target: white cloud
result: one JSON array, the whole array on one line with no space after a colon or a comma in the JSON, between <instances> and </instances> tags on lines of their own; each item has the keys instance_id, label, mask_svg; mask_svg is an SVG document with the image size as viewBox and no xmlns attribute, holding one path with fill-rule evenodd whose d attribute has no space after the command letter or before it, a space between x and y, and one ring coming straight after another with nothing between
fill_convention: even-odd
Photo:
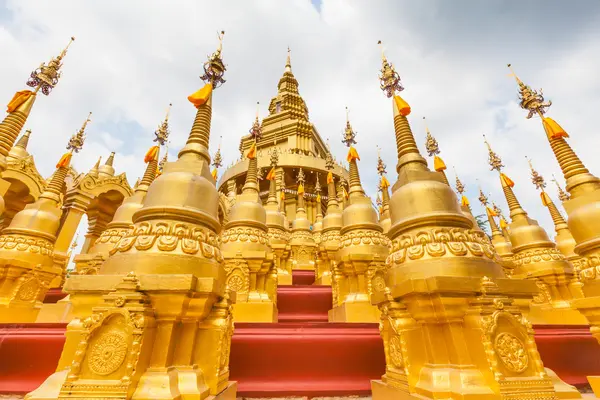
<instances>
[{"instance_id":1,"label":"white cloud","mask_svg":"<svg viewBox=\"0 0 600 400\"><path fill-rule=\"evenodd\" d=\"M31 69L55 55L72 34L78 37L65 60L62 79L49 98L39 98L27 125L35 131L29 146L42 173L49 176L69 137L80 126L88 111L94 112L84 150L73 160L79 170L89 169L98 158L116 150L116 171L126 171L131 184L144 171L143 156L168 103L173 102L171 117L171 156L175 156L187 137L195 113L185 97L199 87L202 64L216 46L216 31L226 29L223 55L227 65L226 84L215 93L211 143L215 148L222 135L224 165L238 158L237 144L252 123L255 101L261 101L263 116L283 70L287 46L291 46L293 68L312 120L324 138L329 137L338 160L344 158L345 150L339 141L344 123L344 106L349 106L362 160L359 168L366 188L374 198L376 183L376 143L381 146L391 180L395 179L395 151L390 100L378 90L379 51L375 42L384 40L388 57L395 64L406 87L404 96L414 109L410 119L419 147L424 150L423 115L439 143L446 164L455 166L467 188L475 211L479 211L476 177L487 192L506 210L497 175L489 171L482 136L484 132L506 165L506 173L516 181L516 192L526 210L552 234L552 223L530 181L525 155L532 158L537 169L549 180L551 173L560 173L538 120L525 120L525 112L516 105L516 84L507 77L506 62L512 62L523 80L535 87L542 86L555 105L548 112L571 133L570 141L590 170L600 175L600 161L594 156L599 144L593 125L600 102L598 96L600 57L599 7L595 1L582 1L587 7L551 1L508 6L501 1L485 7L473 2L425 2L323 0L319 13L309 0L277 0L202 2L117 2L65 1L58 3L10 1L0 13L0 49L7 56L0 65L0 86L6 102L23 85ZM533 24L533 14L548 23L543 26ZM449 178L455 180L450 167Z\"/></svg>"}]
</instances>

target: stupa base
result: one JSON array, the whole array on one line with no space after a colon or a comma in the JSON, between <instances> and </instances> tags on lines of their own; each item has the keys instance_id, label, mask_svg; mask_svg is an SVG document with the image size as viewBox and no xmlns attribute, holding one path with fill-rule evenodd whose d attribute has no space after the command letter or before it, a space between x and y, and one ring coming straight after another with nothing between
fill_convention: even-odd
<instances>
[{"instance_id":1,"label":"stupa base","mask_svg":"<svg viewBox=\"0 0 600 400\"><path fill-rule=\"evenodd\" d=\"M576 309L562 308L553 308L548 305L543 305L531 304L529 313L527 313L527 317L530 322L535 325L589 325L587 318L582 313Z\"/></svg>"},{"instance_id":2,"label":"stupa base","mask_svg":"<svg viewBox=\"0 0 600 400\"><path fill-rule=\"evenodd\" d=\"M278 273L277 280L278 281L277 284L280 285L292 285L292 275L288 273L286 274L284 274Z\"/></svg>"},{"instance_id":3,"label":"stupa base","mask_svg":"<svg viewBox=\"0 0 600 400\"><path fill-rule=\"evenodd\" d=\"M346 302L339 306L336 306L328 312L328 321L331 322L356 323L379 323L381 314L377 307L367 302Z\"/></svg>"},{"instance_id":4,"label":"stupa base","mask_svg":"<svg viewBox=\"0 0 600 400\"><path fill-rule=\"evenodd\" d=\"M315 280L315 281L314 285L331 286L332 282L331 277L331 275L327 274L328 275L323 275Z\"/></svg>"},{"instance_id":5,"label":"stupa base","mask_svg":"<svg viewBox=\"0 0 600 400\"><path fill-rule=\"evenodd\" d=\"M235 303L233 306L233 314L234 322L250 322L273 323L278 321L278 311L276 305L270 301L264 302L247 302Z\"/></svg>"}]
</instances>

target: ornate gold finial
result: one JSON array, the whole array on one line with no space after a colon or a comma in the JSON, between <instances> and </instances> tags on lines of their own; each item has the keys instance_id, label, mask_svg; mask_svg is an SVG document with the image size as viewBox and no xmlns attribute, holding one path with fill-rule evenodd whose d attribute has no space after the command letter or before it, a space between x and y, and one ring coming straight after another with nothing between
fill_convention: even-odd
<instances>
[{"instance_id":1,"label":"ornate gold finial","mask_svg":"<svg viewBox=\"0 0 600 400\"><path fill-rule=\"evenodd\" d=\"M426 122L426 118L424 117L423 116L423 120L425 124L426 132L426 149L430 157L436 155L440 154L439 146L437 141L431 134Z\"/></svg>"},{"instance_id":2,"label":"ornate gold finial","mask_svg":"<svg viewBox=\"0 0 600 400\"><path fill-rule=\"evenodd\" d=\"M378 192L376 198L376 204L379 210L382 207L383 203L383 202L380 195L381 189L382 191L381 185L378 185Z\"/></svg>"},{"instance_id":3,"label":"ornate gold finial","mask_svg":"<svg viewBox=\"0 0 600 400\"><path fill-rule=\"evenodd\" d=\"M499 208L495 202L492 202L492 208L494 212L495 213L499 216L504 219L503 213L501 209Z\"/></svg>"},{"instance_id":4,"label":"ornate gold finial","mask_svg":"<svg viewBox=\"0 0 600 400\"><path fill-rule=\"evenodd\" d=\"M530 167L531 173L531 179L533 184L535 185L536 189L540 190L543 192L547 185L544 179L533 167L531 160L526 155L526 158Z\"/></svg>"},{"instance_id":5,"label":"ornate gold finial","mask_svg":"<svg viewBox=\"0 0 600 400\"><path fill-rule=\"evenodd\" d=\"M52 90L56 85L61 76L60 68L62 67L62 60L66 54L68 49L75 38L71 36L71 39L66 47L57 57L51 59L48 64L42 63L36 70L31 73L26 85L30 87L35 88L35 92L41 90L44 95L49 95Z\"/></svg>"},{"instance_id":6,"label":"ornate gold finial","mask_svg":"<svg viewBox=\"0 0 600 400\"><path fill-rule=\"evenodd\" d=\"M289 45L287 48L287 57L286 61L285 70L287 72L291 72L291 51Z\"/></svg>"},{"instance_id":7,"label":"ornate gold finial","mask_svg":"<svg viewBox=\"0 0 600 400\"><path fill-rule=\"evenodd\" d=\"M458 176L454 167L453 167L456 179L455 182L455 186L456 190L459 194L463 195L466 189L465 185L461 182Z\"/></svg>"},{"instance_id":8,"label":"ornate gold finial","mask_svg":"<svg viewBox=\"0 0 600 400\"><path fill-rule=\"evenodd\" d=\"M223 78L226 68L221 57L223 38L226 31L222 31L217 34L219 41L217 49L212 55L208 56L208 61L204 63L204 74L200 78L207 83L211 83L214 89L219 87L226 82Z\"/></svg>"},{"instance_id":9,"label":"ornate gold finial","mask_svg":"<svg viewBox=\"0 0 600 400\"><path fill-rule=\"evenodd\" d=\"M315 193L318 195L320 195L322 189L319 178L318 173L317 174L315 186Z\"/></svg>"},{"instance_id":10,"label":"ornate gold finial","mask_svg":"<svg viewBox=\"0 0 600 400\"><path fill-rule=\"evenodd\" d=\"M257 102L257 109L255 121L249 131L250 134L256 142L257 141L262 137L262 125L259 120L259 102Z\"/></svg>"},{"instance_id":11,"label":"ornate gold finial","mask_svg":"<svg viewBox=\"0 0 600 400\"><path fill-rule=\"evenodd\" d=\"M384 91L388 98L392 97L397 92L403 91L405 89L401 84L399 74L395 70L392 64L388 62L383 51L382 41L378 41L378 44L381 45L382 51L382 65L381 74L379 75L380 83L380 87L382 91Z\"/></svg>"},{"instance_id":12,"label":"ornate gold finial","mask_svg":"<svg viewBox=\"0 0 600 400\"><path fill-rule=\"evenodd\" d=\"M491 170L496 170L501 173L501 169L505 166L502 163L501 158L492 150L490 145L487 140L485 135L483 135L484 141L488 149L488 162L491 168Z\"/></svg>"},{"instance_id":13,"label":"ornate gold finial","mask_svg":"<svg viewBox=\"0 0 600 400\"><path fill-rule=\"evenodd\" d=\"M329 150L326 154L325 162L325 166L327 170L333 170L335 166L335 163L332 155L330 151Z\"/></svg>"},{"instance_id":14,"label":"ornate gold finial","mask_svg":"<svg viewBox=\"0 0 600 400\"><path fill-rule=\"evenodd\" d=\"M346 113L347 119L346 126L344 132L344 137L342 141L347 147L351 147L352 145L357 143L355 139L356 135L356 132L354 132L350 123L349 118L349 111L347 106L346 109Z\"/></svg>"},{"instance_id":15,"label":"ornate gold finial","mask_svg":"<svg viewBox=\"0 0 600 400\"><path fill-rule=\"evenodd\" d=\"M506 64L511 71L510 76L514 76L519 86L519 93L520 107L530 112L528 113L526 118L530 119L534 114L538 114L541 118L545 113L547 108L548 108L552 105L552 101L545 101L543 94L543 90L540 88L539 92L532 89L521 81L513 70L511 64Z\"/></svg>"},{"instance_id":16,"label":"ornate gold finial","mask_svg":"<svg viewBox=\"0 0 600 400\"><path fill-rule=\"evenodd\" d=\"M158 129L154 133L156 137L155 136L154 142L158 142L160 145L164 145L164 144L167 140L170 133L168 122L172 105L172 102L167 109L166 115L164 121L159 125Z\"/></svg>"},{"instance_id":17,"label":"ornate gold finial","mask_svg":"<svg viewBox=\"0 0 600 400\"><path fill-rule=\"evenodd\" d=\"M559 201L564 202L570 199L570 194L569 194L563 190L553 174L552 175L552 180L555 184L557 188L558 192Z\"/></svg>"},{"instance_id":18,"label":"ornate gold finial","mask_svg":"<svg viewBox=\"0 0 600 400\"><path fill-rule=\"evenodd\" d=\"M386 169L387 167L385 163L383 161L380 155L380 150L379 146L377 146L378 158L377 166L377 170L379 175L382 176L387 173Z\"/></svg>"},{"instance_id":19,"label":"ornate gold finial","mask_svg":"<svg viewBox=\"0 0 600 400\"><path fill-rule=\"evenodd\" d=\"M221 149L221 144L222 136L220 136L220 140L218 148L214 156L213 157L212 165L216 168L220 168L222 165L222 157L220 149Z\"/></svg>"},{"instance_id":20,"label":"ornate gold finial","mask_svg":"<svg viewBox=\"0 0 600 400\"><path fill-rule=\"evenodd\" d=\"M273 147L272 151L271 149L270 152L270 162L272 167L276 167L278 165L279 159L279 152L277 149L277 147Z\"/></svg>"},{"instance_id":21,"label":"ornate gold finial","mask_svg":"<svg viewBox=\"0 0 600 400\"><path fill-rule=\"evenodd\" d=\"M296 180L297 184L301 184L304 185L305 181L305 175L302 168L300 168L297 175Z\"/></svg>"},{"instance_id":22,"label":"ornate gold finial","mask_svg":"<svg viewBox=\"0 0 600 400\"><path fill-rule=\"evenodd\" d=\"M488 198L483 192L481 186L479 189L479 196L478 198L480 202L483 206L487 206L489 202Z\"/></svg>"},{"instance_id":23,"label":"ornate gold finial","mask_svg":"<svg viewBox=\"0 0 600 400\"><path fill-rule=\"evenodd\" d=\"M78 132L71 137L66 148L76 153L80 151L84 143L85 139L85 131L87 124L91 121L91 117L92 113L90 112L87 118Z\"/></svg>"}]
</instances>

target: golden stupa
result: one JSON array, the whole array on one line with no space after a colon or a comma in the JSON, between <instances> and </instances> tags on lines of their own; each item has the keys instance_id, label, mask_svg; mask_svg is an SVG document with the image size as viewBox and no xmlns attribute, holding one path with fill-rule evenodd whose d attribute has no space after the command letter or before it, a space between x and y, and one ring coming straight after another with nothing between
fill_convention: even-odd
<instances>
[{"instance_id":1,"label":"golden stupa","mask_svg":"<svg viewBox=\"0 0 600 400\"><path fill-rule=\"evenodd\" d=\"M27 399L90 398L177 399L182 398L235 398L236 385L229 381L228 359L233 325L230 300L226 290L226 273L219 244L220 224L218 218L219 197L211 174L208 148L212 110L212 92L224 82L223 76L226 69L221 58L221 31L219 47L204 65L203 80L208 84L187 98L198 110L187 141L176 161L165 163L163 172L149 187L142 206L132 216L133 225L111 250L109 258L99 267L97 275L72 275L63 286L73 304L75 317L68 325L65 344L57 370L35 391L27 395Z\"/></svg>"},{"instance_id":2,"label":"golden stupa","mask_svg":"<svg viewBox=\"0 0 600 400\"><path fill-rule=\"evenodd\" d=\"M392 242L385 281L380 275L373 276L374 301L378 303L382 313L381 331L386 357L386 372L381 381L372 381L373 398L513 399L533 398L541 399L574 398L581 396L574 387L565 384L543 366L535 345L531 324L513 301L533 297L537 289L532 281L507 278L501 266L495 261L495 251L487 236L473 227L473 222L464 214L454 193L438 172L430 172L417 147L406 116L410 113L410 107L397 93L404 89L394 68L382 54L381 88L392 101L398 158L398 180L394 185L390 205L392 224L389 234Z\"/></svg>"}]
</instances>

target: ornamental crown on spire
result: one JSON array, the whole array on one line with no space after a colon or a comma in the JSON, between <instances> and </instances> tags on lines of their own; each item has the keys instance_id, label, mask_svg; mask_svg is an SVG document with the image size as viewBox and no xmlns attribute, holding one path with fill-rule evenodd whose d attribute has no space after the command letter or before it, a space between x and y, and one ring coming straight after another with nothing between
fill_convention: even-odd
<instances>
[{"instance_id":1,"label":"ornamental crown on spire","mask_svg":"<svg viewBox=\"0 0 600 400\"><path fill-rule=\"evenodd\" d=\"M387 167L386 165L383 161L380 155L380 150L379 145L377 148L378 154L377 171L380 176L382 176L387 173L386 169Z\"/></svg>"},{"instance_id":2,"label":"ornamental crown on spire","mask_svg":"<svg viewBox=\"0 0 600 400\"><path fill-rule=\"evenodd\" d=\"M71 137L66 148L76 153L80 151L83 146L86 137L85 132L87 125L91 120L92 113L90 112L79 131Z\"/></svg>"},{"instance_id":3,"label":"ornamental crown on spire","mask_svg":"<svg viewBox=\"0 0 600 400\"><path fill-rule=\"evenodd\" d=\"M544 179L533 167L532 163L530 159L526 157L528 161L530 167L531 173L531 180L534 185L535 185L536 189L543 191L546 187L547 185Z\"/></svg>"},{"instance_id":4,"label":"ornamental crown on spire","mask_svg":"<svg viewBox=\"0 0 600 400\"><path fill-rule=\"evenodd\" d=\"M485 195L480 186L479 191L479 196L478 198L482 205L487 206L489 202L488 198Z\"/></svg>"},{"instance_id":5,"label":"ornamental crown on spire","mask_svg":"<svg viewBox=\"0 0 600 400\"><path fill-rule=\"evenodd\" d=\"M305 182L305 175L302 168L300 168L297 175L296 180L297 183L300 184L304 184Z\"/></svg>"},{"instance_id":6,"label":"ornamental crown on spire","mask_svg":"<svg viewBox=\"0 0 600 400\"><path fill-rule=\"evenodd\" d=\"M540 88L539 92L532 89L521 81L513 70L511 64L506 64L511 71L510 76L513 76L516 80L519 86L519 93L520 107L529 111L529 112L526 118L528 119L532 118L534 114L537 114L543 116L548 108L552 105L552 101L545 101L543 94L543 90Z\"/></svg>"},{"instance_id":7,"label":"ornamental crown on spire","mask_svg":"<svg viewBox=\"0 0 600 400\"><path fill-rule=\"evenodd\" d=\"M462 195L465 191L466 189L465 185L461 182L455 170L456 181L455 179L455 187L457 192Z\"/></svg>"},{"instance_id":8,"label":"ornamental crown on spire","mask_svg":"<svg viewBox=\"0 0 600 400\"><path fill-rule=\"evenodd\" d=\"M258 141L262 136L262 125L259 120L259 102L257 102L257 109L255 121L249 131L250 134L255 141Z\"/></svg>"},{"instance_id":9,"label":"ornamental crown on spire","mask_svg":"<svg viewBox=\"0 0 600 400\"><path fill-rule=\"evenodd\" d=\"M169 104L164 121L160 124L158 128L154 133L156 137L153 141L159 143L159 145L164 145L167 140L170 133L169 125L168 122L172 105L173 104Z\"/></svg>"},{"instance_id":10,"label":"ornamental crown on spire","mask_svg":"<svg viewBox=\"0 0 600 400\"><path fill-rule=\"evenodd\" d=\"M222 157L220 149L221 149L221 145L219 144L218 148L214 156L213 157L212 165L216 168L220 168L222 165Z\"/></svg>"},{"instance_id":11,"label":"ornamental crown on spire","mask_svg":"<svg viewBox=\"0 0 600 400\"><path fill-rule=\"evenodd\" d=\"M504 166L502 163L501 159L491 148L491 147L486 138L483 134L484 140L484 141L488 149L488 162L490 166L491 170L497 170L499 173Z\"/></svg>"},{"instance_id":12,"label":"ornamental crown on spire","mask_svg":"<svg viewBox=\"0 0 600 400\"><path fill-rule=\"evenodd\" d=\"M333 170L335 166L335 164L331 151L327 151L325 158L325 166L327 170Z\"/></svg>"},{"instance_id":13,"label":"ornamental crown on spire","mask_svg":"<svg viewBox=\"0 0 600 400\"><path fill-rule=\"evenodd\" d=\"M61 76L62 59L65 57L68 49L75 38L72 36L70 41L63 51L56 57L50 60L47 65L43 63L35 70L31 73L26 85L36 89L36 93L40 89L44 95L49 95L52 90L56 85Z\"/></svg>"},{"instance_id":14,"label":"ornamental crown on spire","mask_svg":"<svg viewBox=\"0 0 600 400\"><path fill-rule=\"evenodd\" d=\"M392 97L397 92L403 91L405 89L401 84L399 75L396 71L391 63L389 63L384 53L382 42L377 41L381 48L382 68L379 75L380 83L380 87L382 91L384 91L388 98Z\"/></svg>"},{"instance_id":15,"label":"ornamental crown on spire","mask_svg":"<svg viewBox=\"0 0 600 400\"><path fill-rule=\"evenodd\" d=\"M217 49L212 55L208 56L208 61L204 63L203 67L204 69L204 74L200 78L207 83L211 83L214 89L219 87L226 82L223 78L226 68L221 57L222 49L222 44L225 31L221 31L221 32L217 34L219 41Z\"/></svg>"},{"instance_id":16,"label":"ornamental crown on spire","mask_svg":"<svg viewBox=\"0 0 600 400\"><path fill-rule=\"evenodd\" d=\"M439 146L437 141L431 134L426 122L426 117L422 117L425 123L426 133L426 149L430 157L436 155L440 154Z\"/></svg>"},{"instance_id":17,"label":"ornamental crown on spire","mask_svg":"<svg viewBox=\"0 0 600 400\"><path fill-rule=\"evenodd\" d=\"M344 132L344 136L342 140L342 141L347 147L351 147L352 145L357 143L355 139L356 135L356 132L354 132L350 123L349 118L349 111L347 106L346 108L346 126Z\"/></svg>"},{"instance_id":18,"label":"ornamental crown on spire","mask_svg":"<svg viewBox=\"0 0 600 400\"><path fill-rule=\"evenodd\" d=\"M553 173L552 177L553 179L552 180L555 184L557 188L558 192L559 201L564 202L570 199L570 194L569 194L562 189L555 177Z\"/></svg>"},{"instance_id":19,"label":"ornamental crown on spire","mask_svg":"<svg viewBox=\"0 0 600 400\"><path fill-rule=\"evenodd\" d=\"M270 163L272 167L276 167L278 165L279 159L279 152L277 147L275 146L270 151ZM275 140L275 145L276 145L277 142Z\"/></svg>"}]
</instances>

